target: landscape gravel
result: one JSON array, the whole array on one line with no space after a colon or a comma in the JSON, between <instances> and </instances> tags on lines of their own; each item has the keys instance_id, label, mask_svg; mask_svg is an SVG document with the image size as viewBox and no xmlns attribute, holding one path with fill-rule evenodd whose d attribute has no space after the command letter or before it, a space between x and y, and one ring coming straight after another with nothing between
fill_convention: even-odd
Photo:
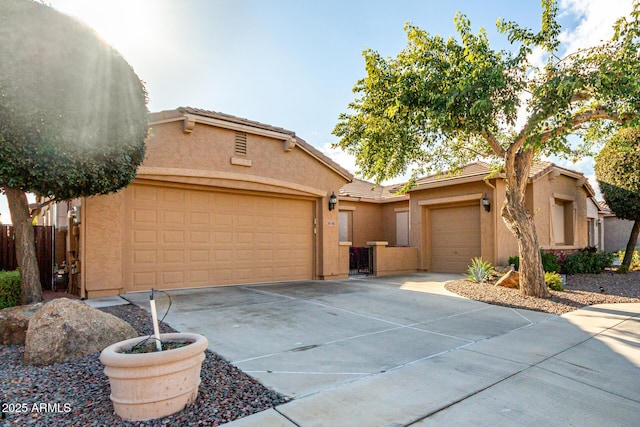
<instances>
[{"instance_id":1,"label":"landscape gravel","mask_svg":"<svg viewBox=\"0 0 640 427\"><path fill-rule=\"evenodd\" d=\"M494 286L494 282L476 283L469 280L460 280L449 282L444 286L449 291L467 298L507 307L520 308L556 314L563 314L589 305L619 303L640 303L640 272L634 271L625 274L619 274L612 272L606 272L602 274L579 274L567 276L564 291L550 291L552 297L547 299L525 296L520 294L520 290Z\"/></svg>"},{"instance_id":2,"label":"landscape gravel","mask_svg":"<svg viewBox=\"0 0 640 427\"><path fill-rule=\"evenodd\" d=\"M31 366L23 365L24 346L13 345L9 346L0 345L0 403L3 411L0 426L149 426L215 426L285 403L287 398L270 390L214 353L207 350L201 373L201 383L197 400L182 411L171 416L156 420L141 422L124 422L114 413L109 397L110 391L108 379L103 372L104 367L99 360L99 353L76 359L70 362L45 366ZM127 321L142 335L152 334L150 315L134 304L101 309ZM176 332L166 324L161 324L161 332Z\"/></svg>"}]
</instances>

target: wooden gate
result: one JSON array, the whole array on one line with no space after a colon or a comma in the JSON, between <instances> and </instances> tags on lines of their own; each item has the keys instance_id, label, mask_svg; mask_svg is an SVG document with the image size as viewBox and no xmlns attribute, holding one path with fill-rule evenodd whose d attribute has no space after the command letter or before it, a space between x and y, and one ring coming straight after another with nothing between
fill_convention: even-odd
<instances>
[{"instance_id":1,"label":"wooden gate","mask_svg":"<svg viewBox=\"0 0 640 427\"><path fill-rule=\"evenodd\" d=\"M40 275L40 281L43 289L51 289L53 281L53 226L34 226L36 253ZM15 250L13 227L8 225L0 225L0 270L10 271L18 268Z\"/></svg>"}]
</instances>

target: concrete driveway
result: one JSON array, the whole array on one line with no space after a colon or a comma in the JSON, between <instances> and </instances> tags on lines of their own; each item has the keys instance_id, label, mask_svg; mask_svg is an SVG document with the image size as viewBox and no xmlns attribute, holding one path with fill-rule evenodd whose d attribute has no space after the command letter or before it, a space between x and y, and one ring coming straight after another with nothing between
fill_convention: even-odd
<instances>
[{"instance_id":1,"label":"concrete driveway","mask_svg":"<svg viewBox=\"0 0 640 427\"><path fill-rule=\"evenodd\" d=\"M165 321L180 331L205 334L213 350L267 386L295 399L284 405L228 424L235 426L339 426L472 425L636 425L640 407L640 304L602 306L557 316L532 311L493 306L455 296L443 289L444 282L461 276L424 274L379 278L366 278L337 281L295 282L171 291L173 305ZM125 298L148 310L148 293L126 294ZM164 313L163 304L159 301L158 313Z\"/></svg>"}]
</instances>

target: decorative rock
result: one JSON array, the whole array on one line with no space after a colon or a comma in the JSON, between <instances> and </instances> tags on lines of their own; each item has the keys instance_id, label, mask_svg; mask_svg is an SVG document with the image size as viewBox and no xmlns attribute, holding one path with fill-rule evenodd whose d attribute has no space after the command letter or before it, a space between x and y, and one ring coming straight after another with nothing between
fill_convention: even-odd
<instances>
[{"instance_id":1,"label":"decorative rock","mask_svg":"<svg viewBox=\"0 0 640 427\"><path fill-rule=\"evenodd\" d=\"M24 364L45 365L69 361L78 357L89 355L100 351L111 344L139 336L133 327L119 318L91 307L81 301L59 298L47 303L30 319L25 341Z\"/></svg>"},{"instance_id":2,"label":"decorative rock","mask_svg":"<svg viewBox=\"0 0 640 427\"><path fill-rule=\"evenodd\" d=\"M7 308L0 311L0 344L5 345L24 345L29 322L32 317L43 305L43 303L35 303L37 304L26 305Z\"/></svg>"},{"instance_id":3,"label":"decorative rock","mask_svg":"<svg viewBox=\"0 0 640 427\"><path fill-rule=\"evenodd\" d=\"M499 286L516 289L519 288L519 272L511 270L504 275L496 282L495 286Z\"/></svg>"}]
</instances>

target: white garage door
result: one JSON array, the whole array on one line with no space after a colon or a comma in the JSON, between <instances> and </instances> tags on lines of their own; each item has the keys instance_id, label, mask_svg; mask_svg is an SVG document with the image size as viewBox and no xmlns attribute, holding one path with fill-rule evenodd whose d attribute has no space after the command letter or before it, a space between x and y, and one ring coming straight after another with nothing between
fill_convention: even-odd
<instances>
[{"instance_id":1,"label":"white garage door","mask_svg":"<svg viewBox=\"0 0 640 427\"><path fill-rule=\"evenodd\" d=\"M463 273L471 263L472 258L481 256L480 208L476 205L471 206L460 206L434 209L430 210L430 247L431 259L430 270L436 272L448 272Z\"/></svg>"},{"instance_id":2,"label":"white garage door","mask_svg":"<svg viewBox=\"0 0 640 427\"><path fill-rule=\"evenodd\" d=\"M313 279L313 201L142 185L132 185L125 191L124 282L126 291L148 290L153 287L159 289Z\"/></svg>"}]
</instances>

